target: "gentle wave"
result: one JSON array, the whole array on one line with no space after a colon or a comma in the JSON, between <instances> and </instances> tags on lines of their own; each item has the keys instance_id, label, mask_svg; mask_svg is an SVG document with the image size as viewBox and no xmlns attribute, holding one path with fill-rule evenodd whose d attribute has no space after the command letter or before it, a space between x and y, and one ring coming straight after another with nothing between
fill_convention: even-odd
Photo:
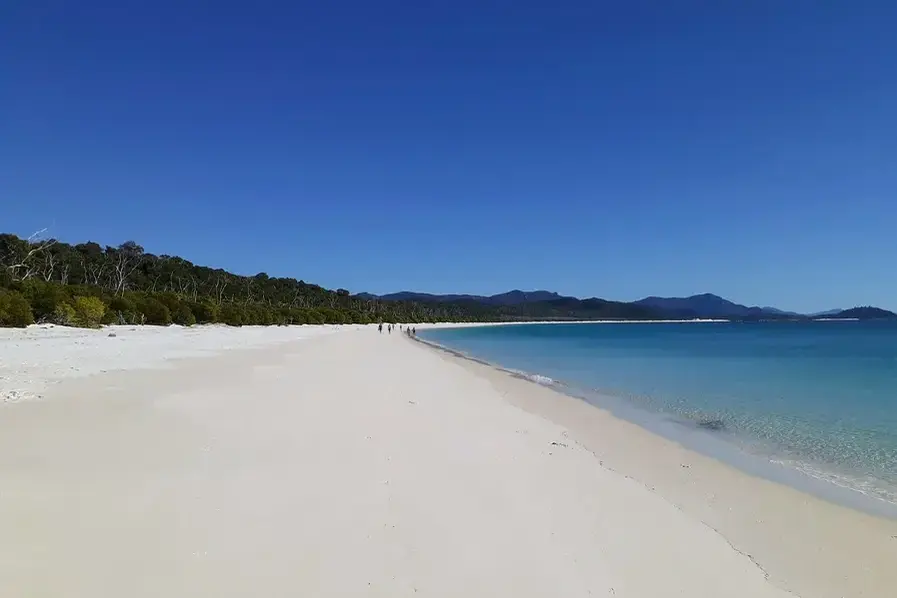
<instances>
[{"instance_id":1,"label":"gentle wave","mask_svg":"<svg viewBox=\"0 0 897 598\"><path fill-rule=\"evenodd\" d=\"M538 374L523 374L526 378L538 384L548 386L552 386L556 385L556 381L550 377Z\"/></svg>"},{"instance_id":2,"label":"gentle wave","mask_svg":"<svg viewBox=\"0 0 897 598\"><path fill-rule=\"evenodd\" d=\"M770 463L796 471L805 476L834 485L840 488L861 494L866 497L897 506L897 488L891 488L884 486L882 480L869 477L863 478L829 470L812 463L793 459L770 458Z\"/></svg>"},{"instance_id":3,"label":"gentle wave","mask_svg":"<svg viewBox=\"0 0 897 598\"><path fill-rule=\"evenodd\" d=\"M731 426L725 416L717 414L712 416L698 412L676 413L654 411L648 408L650 401L645 397L615 392L604 389L584 389L541 374L503 368L494 364L489 365L508 371L521 378L543 385L550 386L565 394L585 401L595 406L608 409L614 414L678 442L684 440L674 434L663 433L670 429L662 424L671 424L700 432L711 438L723 442L734 450L772 466L783 468L797 475L804 476L897 507L897 488L873 476L857 476L838 471L824 465L777 454L775 446L770 444L758 444L755 439L739 433L739 425ZM713 451L703 450L711 456L727 461L725 457Z\"/></svg>"}]
</instances>

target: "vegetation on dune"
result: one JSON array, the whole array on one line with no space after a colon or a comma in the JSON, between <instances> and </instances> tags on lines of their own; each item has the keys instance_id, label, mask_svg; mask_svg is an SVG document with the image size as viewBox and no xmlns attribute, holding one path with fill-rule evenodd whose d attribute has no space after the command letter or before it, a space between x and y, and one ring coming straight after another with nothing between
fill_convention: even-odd
<instances>
[{"instance_id":1,"label":"vegetation on dune","mask_svg":"<svg viewBox=\"0 0 897 598\"><path fill-rule=\"evenodd\" d=\"M510 306L492 305L465 299L451 302L393 301L367 296L354 296L344 289L330 290L297 279L269 277L265 272L246 277L223 270L196 265L181 257L149 254L133 240L115 247L89 242L73 245L36 236L26 239L10 234L0 234L0 326L25 326L35 322L91 327L107 324L185 325L219 323L235 326L260 325L373 323L378 322L492 321L549 319L648 318L658 315L648 308L598 299L582 301L568 298Z\"/></svg>"},{"instance_id":2,"label":"vegetation on dune","mask_svg":"<svg viewBox=\"0 0 897 598\"><path fill-rule=\"evenodd\" d=\"M21 293L0 289L0 326L13 327L23 327L34 323L34 319L32 310L27 300Z\"/></svg>"},{"instance_id":3,"label":"vegetation on dune","mask_svg":"<svg viewBox=\"0 0 897 598\"><path fill-rule=\"evenodd\" d=\"M90 242L73 245L35 236L25 239L9 234L0 234L0 326L22 327L37 322L86 327L115 324L183 325L220 323L233 326L258 325L377 323L417 323L443 321L498 321L691 318L697 314L651 304L652 300L670 301L715 300L714 304L731 305L719 316L743 320L804 318L795 314L768 314L761 309L744 307L710 295L671 300L652 298L632 303L565 297L545 291L529 293L515 291L492 297L464 295L441 296L405 292L383 297L366 294L353 295L345 289L330 290L297 279L270 277L263 272L250 277L198 265L176 256L150 254L132 240L115 247ZM827 316L864 319L897 317L891 312L871 307L861 307Z\"/></svg>"},{"instance_id":4,"label":"vegetation on dune","mask_svg":"<svg viewBox=\"0 0 897 598\"><path fill-rule=\"evenodd\" d=\"M104 302L100 298L94 297L74 297L73 301L74 321L77 326L95 328L101 326L106 309Z\"/></svg>"}]
</instances>

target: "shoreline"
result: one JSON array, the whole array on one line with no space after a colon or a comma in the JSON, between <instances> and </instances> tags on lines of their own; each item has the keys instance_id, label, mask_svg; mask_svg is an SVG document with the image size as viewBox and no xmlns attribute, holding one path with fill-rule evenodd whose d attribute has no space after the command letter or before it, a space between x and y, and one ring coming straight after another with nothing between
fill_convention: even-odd
<instances>
[{"instance_id":1,"label":"shoreline","mask_svg":"<svg viewBox=\"0 0 897 598\"><path fill-rule=\"evenodd\" d=\"M0 422L0 529L0 577L8 594L112 597L306 595L542 597L616 595L653 598L669 591L698 598L786 598L787 594L770 583L749 556L734 549L725 538L623 473L611 469L575 442L567 429L514 406L484 379L397 335L381 335L372 327L310 336L299 330L263 333L268 342L242 351L253 330L234 340L235 349L172 361L163 373L141 365L158 363L173 345L131 337L144 361L127 361L117 370L87 375L106 355L80 351L79 339L37 347L45 359L67 354L80 373L53 387L46 400L8 405ZM182 347L190 345L178 330L165 332ZM5 360L3 375L25 364ZM216 331L197 331L215 343Z\"/></svg>"},{"instance_id":2,"label":"shoreline","mask_svg":"<svg viewBox=\"0 0 897 598\"><path fill-rule=\"evenodd\" d=\"M742 472L554 388L417 338L377 333L375 325L273 329L156 329L113 337L101 332L37 331L28 347L7 343L0 379L24 370L23 383L47 388L48 398L7 405L0 421L0 475L5 480L0 499L0 575L7 590L17 594L116 596L301 594L394 596L401 595L579 596L612 594L644 598L674 594L711 598L884 596L897 584L897 522L867 515ZM78 367L54 383L58 362Z\"/></svg>"},{"instance_id":3,"label":"shoreline","mask_svg":"<svg viewBox=\"0 0 897 598\"><path fill-rule=\"evenodd\" d=\"M657 324L661 323L670 324L717 323L730 323L729 319L696 319L627 320L537 320L515 321L483 322L448 322L415 324L420 330L429 329L462 328L517 325L553 325L576 324Z\"/></svg>"},{"instance_id":4,"label":"shoreline","mask_svg":"<svg viewBox=\"0 0 897 598\"><path fill-rule=\"evenodd\" d=\"M567 428L571 438L598 457L604 466L632 477L682 510L724 536L735 549L751 558L777 586L802 596L879 596L881 589L897 582L897 576L886 563L897 559L897 519L832 501L792 485L754 473L685 445L553 385L544 384L523 373L470 356L452 348L419 337L414 339L424 350L432 352L489 381L509 403Z\"/></svg>"},{"instance_id":5,"label":"shoreline","mask_svg":"<svg viewBox=\"0 0 897 598\"><path fill-rule=\"evenodd\" d=\"M772 453L766 454L750 452L741 445L736 437L728 437L703 429L693 420L679 419L674 416L660 414L630 403L625 398L571 385L567 381L554 379L535 371L521 371L467 354L460 350L417 336L414 340L452 355L549 389L581 401L594 408L602 410L616 418L634 425L650 433L733 468L747 475L785 486L824 501L870 515L897 522L897 504L879 496L862 491L828 477L814 476L803 469L785 462L786 457ZM831 476L845 474L823 471ZM813 468L818 464L805 463Z\"/></svg>"}]
</instances>

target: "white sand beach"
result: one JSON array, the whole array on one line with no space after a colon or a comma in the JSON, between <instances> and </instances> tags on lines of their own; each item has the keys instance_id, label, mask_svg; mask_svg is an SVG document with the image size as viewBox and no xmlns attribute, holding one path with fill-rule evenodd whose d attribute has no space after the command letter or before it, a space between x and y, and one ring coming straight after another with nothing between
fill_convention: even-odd
<instances>
[{"instance_id":1,"label":"white sand beach","mask_svg":"<svg viewBox=\"0 0 897 598\"><path fill-rule=\"evenodd\" d=\"M34 327L0 333L0 487L0 596L128 597L327 596L565 596L687 597L888 596L897 585L897 524L827 503L729 468L552 390L371 327L199 328L116 328L93 331Z\"/></svg>"}]
</instances>

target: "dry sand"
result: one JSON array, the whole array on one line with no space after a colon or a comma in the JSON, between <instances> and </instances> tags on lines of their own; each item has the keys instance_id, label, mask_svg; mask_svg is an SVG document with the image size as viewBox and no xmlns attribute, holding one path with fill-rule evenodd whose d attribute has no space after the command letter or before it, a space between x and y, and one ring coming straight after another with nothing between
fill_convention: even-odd
<instances>
[{"instance_id":1,"label":"dry sand","mask_svg":"<svg viewBox=\"0 0 897 598\"><path fill-rule=\"evenodd\" d=\"M849 563L834 571L815 571L820 591L808 584L804 563L825 564L830 546L813 547L814 535L787 543L790 521L764 531L764 550L779 541L802 552L789 560L773 551L753 560L724 534L744 535L740 518L722 533L714 531L713 508L701 511L688 501L720 483L717 504L740 513L756 500L760 510L810 504L826 535L834 526L879 521L807 498L716 464L555 392L373 329L299 328L241 330L215 329L136 331L129 337L90 336L90 351L75 350L74 340L41 341L55 330L8 334L0 342L0 389L44 398L0 407L0 596L48 597L399 596L522 596L742 597L789 596L784 584L806 596L888 596L895 586L875 585L895 579L885 564L897 562L897 543L880 530L871 551L850 544ZM164 355L191 356L190 348L203 347L213 355L165 362ZM860 573L867 557L865 576L829 589L828 580ZM769 581L760 565L776 571Z\"/></svg>"},{"instance_id":2,"label":"dry sand","mask_svg":"<svg viewBox=\"0 0 897 598\"><path fill-rule=\"evenodd\" d=\"M96 330L45 325L20 329L0 328L0 402L14 402L38 398L58 383L66 380L110 371L164 367L173 360L189 357L212 355L226 351L261 346L332 333L339 328L334 326L308 327L267 327L253 326L238 328L223 326L180 327L128 326L110 326Z\"/></svg>"}]
</instances>

